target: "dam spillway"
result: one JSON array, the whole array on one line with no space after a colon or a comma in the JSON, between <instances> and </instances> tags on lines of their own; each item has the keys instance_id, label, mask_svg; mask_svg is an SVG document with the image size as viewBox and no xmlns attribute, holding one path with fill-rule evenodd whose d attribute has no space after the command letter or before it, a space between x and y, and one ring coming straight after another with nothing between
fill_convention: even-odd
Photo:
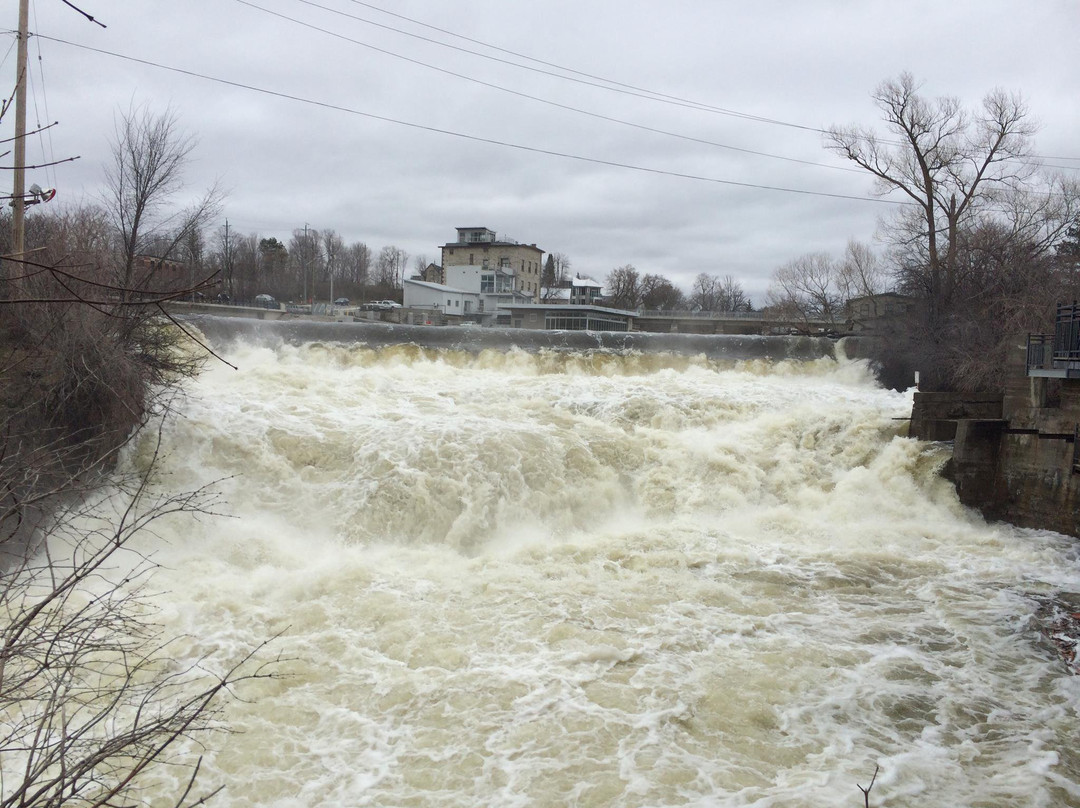
<instances>
[{"instance_id":1,"label":"dam spillway","mask_svg":"<svg viewBox=\"0 0 1080 808\"><path fill-rule=\"evenodd\" d=\"M188 639L185 654L236 659L268 637L286 658L281 679L253 685L224 714L235 731L202 750L205 778L227 788L215 801L223 806L855 806L876 765L875 805L1080 805L1078 684L1031 624L1038 598L1080 589L1076 546L1063 536L988 523L958 503L951 486L936 475L948 451L901 435L911 395L880 389L863 363L836 358L820 343L725 337L725 351L627 343L568 344L561 333L521 351L481 343L500 336L423 328L443 345L347 325L202 323L198 327L234 369L213 361L190 383L163 431L158 486L171 492L213 483L226 501L220 516L162 521L137 549L156 559L162 630ZM148 430L123 459L131 469L147 464L158 445Z\"/></svg>"}]
</instances>

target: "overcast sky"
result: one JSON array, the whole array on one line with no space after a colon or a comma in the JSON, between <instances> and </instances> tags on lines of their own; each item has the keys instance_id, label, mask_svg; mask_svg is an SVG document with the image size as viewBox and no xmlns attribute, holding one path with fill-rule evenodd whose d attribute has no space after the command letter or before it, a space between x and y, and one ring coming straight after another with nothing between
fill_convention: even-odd
<instances>
[{"instance_id":1,"label":"overcast sky","mask_svg":"<svg viewBox=\"0 0 1080 808\"><path fill-rule=\"evenodd\" d=\"M832 0L780 1L478 0L182 0L72 0L108 27L100 28L58 0L30 0L32 81L29 125L56 120L60 125L28 145L28 162L80 155L79 161L28 175L28 181L59 188L55 204L97 196L117 114L134 104L175 110L183 128L199 139L187 177L191 196L219 179L228 193L223 215L237 231L287 240L295 227L334 228L347 242L364 241L376 252L389 243L435 260L458 226L486 226L505 236L569 256L573 270L600 280L623 264L665 275L686 290L698 272L734 275L759 304L774 268L802 254L819 250L839 255L850 238L872 241L878 219L893 207L872 200L872 182L823 149L820 127L878 122L869 94L881 80L910 71L928 96L953 95L972 107L994 86L1022 92L1041 127L1035 150L1053 164L1080 168L1080 7L1075 0ZM14 36L8 32L4 70L14 82ZM5 30L16 28L16 2L7 2Z\"/></svg>"}]
</instances>

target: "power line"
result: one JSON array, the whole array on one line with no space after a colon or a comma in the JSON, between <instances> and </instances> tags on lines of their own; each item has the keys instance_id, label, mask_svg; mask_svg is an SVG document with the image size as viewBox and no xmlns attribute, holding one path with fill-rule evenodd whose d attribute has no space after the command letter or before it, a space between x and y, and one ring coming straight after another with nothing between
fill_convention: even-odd
<instances>
[{"instance_id":1,"label":"power line","mask_svg":"<svg viewBox=\"0 0 1080 808\"><path fill-rule=\"evenodd\" d=\"M55 154L51 127L42 127L40 114L37 107L37 96L35 92L34 99L37 132L44 159L48 161L55 161ZM36 41L38 74L40 78L42 100L46 121L50 118L47 93L40 43ZM55 166L48 166L46 170L49 185L56 188L57 180ZM34 21L35 26L38 26L36 3L33 7Z\"/></svg>"},{"instance_id":2,"label":"power line","mask_svg":"<svg viewBox=\"0 0 1080 808\"><path fill-rule=\"evenodd\" d=\"M864 173L858 169L783 156L721 143L645 125L575 107L526 93L450 70L388 50L265 8L247 0L235 0L240 4L306 28L364 48L460 79L526 99L589 117L649 132L692 142L742 153L811 166L855 173ZM298 0L303 3L325 9L325 7L305 0ZM343 15L355 19L350 15Z\"/></svg>"},{"instance_id":3,"label":"power line","mask_svg":"<svg viewBox=\"0 0 1080 808\"><path fill-rule=\"evenodd\" d=\"M39 35L42 39L139 64L216 83L308 105L429 132L522 151L629 170L684 179L753 189L891 205L905 205L909 203L886 199L733 181L607 160L473 135L375 114L340 105L282 92L167 65L45 35Z\"/></svg>"},{"instance_id":4,"label":"power line","mask_svg":"<svg viewBox=\"0 0 1080 808\"><path fill-rule=\"evenodd\" d=\"M599 76L540 59L457 33L380 7L362 0L347 0L352 3L433 31L522 59L613 86L602 89L620 91L614 88L623 88L640 97L654 97L651 99L764 123L809 131L818 134L828 134L827 130L818 127L749 114L659 92ZM309 0L296 1L369 24L483 58L567 80L575 79L496 58L484 53L462 48L332 9ZM1070 156L1053 156L1033 154L1031 158L1039 160L1059 160L1080 162L1080 157ZM1068 169L1075 168L1070 166L1048 166ZM588 82L582 82L594 86L601 86ZM892 145L902 145L893 141ZM649 96L639 96L643 93Z\"/></svg>"},{"instance_id":5,"label":"power line","mask_svg":"<svg viewBox=\"0 0 1080 808\"><path fill-rule=\"evenodd\" d=\"M520 64L485 53L454 45L370 20L325 6L310 0L296 0L301 3L344 17L443 47L498 63L564 80L662 103L744 119L821 133L822 129L782 121L732 110L663 93L586 73L547 62L439 28L402 15L392 13L366 3L353 2L433 30L500 52L550 67L573 75L569 76ZM583 77L578 80L574 75Z\"/></svg>"}]
</instances>

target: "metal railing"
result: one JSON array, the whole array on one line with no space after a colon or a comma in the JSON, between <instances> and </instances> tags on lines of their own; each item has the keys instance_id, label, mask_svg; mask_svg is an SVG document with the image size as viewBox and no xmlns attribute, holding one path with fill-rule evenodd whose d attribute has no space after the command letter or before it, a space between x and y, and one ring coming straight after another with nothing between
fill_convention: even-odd
<instances>
[{"instance_id":1,"label":"metal railing","mask_svg":"<svg viewBox=\"0 0 1080 808\"><path fill-rule=\"evenodd\" d=\"M1055 375L1062 373L1071 374L1080 369L1080 306L1076 302L1069 304L1058 304L1055 320L1055 329L1053 334L1029 334L1027 341L1027 355L1026 362L1028 371L1043 371ZM1047 375L1045 372L1036 375Z\"/></svg>"},{"instance_id":2,"label":"metal railing","mask_svg":"<svg viewBox=\"0 0 1080 808\"><path fill-rule=\"evenodd\" d=\"M1034 369L1046 370L1052 368L1052 360L1054 335L1044 334L1029 334L1027 340L1027 354L1026 365L1029 370Z\"/></svg>"},{"instance_id":3,"label":"metal railing","mask_svg":"<svg viewBox=\"0 0 1080 808\"><path fill-rule=\"evenodd\" d=\"M763 320L764 316L762 312L752 311L724 312L677 310L651 310L641 309L636 316L641 317L689 319L730 319Z\"/></svg>"},{"instance_id":4,"label":"metal railing","mask_svg":"<svg viewBox=\"0 0 1080 808\"><path fill-rule=\"evenodd\" d=\"M1070 304L1058 304L1055 324L1055 332L1053 336L1053 361L1058 362L1080 362L1080 305L1074 302Z\"/></svg>"}]
</instances>

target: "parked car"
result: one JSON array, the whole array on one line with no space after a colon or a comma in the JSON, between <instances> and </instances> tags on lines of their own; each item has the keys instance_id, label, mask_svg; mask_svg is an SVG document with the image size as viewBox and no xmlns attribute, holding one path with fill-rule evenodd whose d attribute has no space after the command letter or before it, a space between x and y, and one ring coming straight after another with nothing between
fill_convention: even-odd
<instances>
[{"instance_id":1,"label":"parked car","mask_svg":"<svg viewBox=\"0 0 1080 808\"><path fill-rule=\"evenodd\" d=\"M229 303L231 299L227 293L218 293L215 299L217 303L222 304Z\"/></svg>"},{"instance_id":2,"label":"parked car","mask_svg":"<svg viewBox=\"0 0 1080 808\"><path fill-rule=\"evenodd\" d=\"M401 308L401 304L391 300L381 300L373 302L372 306L374 310L385 311Z\"/></svg>"},{"instance_id":3,"label":"parked car","mask_svg":"<svg viewBox=\"0 0 1080 808\"><path fill-rule=\"evenodd\" d=\"M266 294L259 294L255 296L254 300L257 305L267 307L276 306L277 302L273 296Z\"/></svg>"},{"instance_id":4,"label":"parked car","mask_svg":"<svg viewBox=\"0 0 1080 808\"><path fill-rule=\"evenodd\" d=\"M350 302L348 298L344 297L340 297L334 300L334 305L341 306L348 306Z\"/></svg>"}]
</instances>

